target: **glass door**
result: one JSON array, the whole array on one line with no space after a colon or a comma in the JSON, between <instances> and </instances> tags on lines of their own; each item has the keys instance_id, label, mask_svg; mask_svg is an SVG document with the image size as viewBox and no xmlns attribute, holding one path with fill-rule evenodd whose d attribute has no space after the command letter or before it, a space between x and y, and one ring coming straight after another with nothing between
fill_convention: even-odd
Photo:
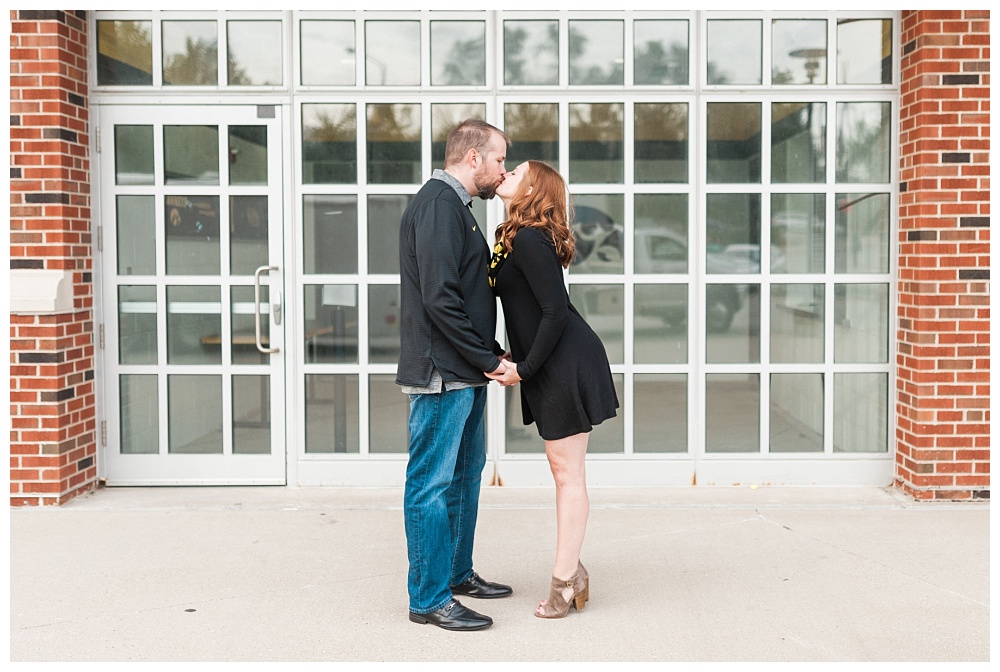
<instances>
[{"instance_id":1,"label":"glass door","mask_svg":"<svg viewBox=\"0 0 1000 672\"><path fill-rule=\"evenodd\" d=\"M286 476L282 270L282 181L281 108L271 105L229 106L106 106L99 108L100 226L98 237L102 268L102 336L105 378L105 464L108 485L284 484Z\"/></svg>"}]
</instances>

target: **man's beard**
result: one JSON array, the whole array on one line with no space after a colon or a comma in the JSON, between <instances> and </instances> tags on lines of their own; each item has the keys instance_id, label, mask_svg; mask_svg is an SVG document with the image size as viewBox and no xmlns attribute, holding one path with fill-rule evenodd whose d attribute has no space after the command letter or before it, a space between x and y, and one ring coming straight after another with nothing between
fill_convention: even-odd
<instances>
[{"instance_id":1,"label":"man's beard","mask_svg":"<svg viewBox=\"0 0 1000 672\"><path fill-rule=\"evenodd\" d=\"M478 197L483 200L490 200L496 195L496 191L499 185L497 182L489 183L481 183L478 177L474 178L474 182L477 192Z\"/></svg>"}]
</instances>

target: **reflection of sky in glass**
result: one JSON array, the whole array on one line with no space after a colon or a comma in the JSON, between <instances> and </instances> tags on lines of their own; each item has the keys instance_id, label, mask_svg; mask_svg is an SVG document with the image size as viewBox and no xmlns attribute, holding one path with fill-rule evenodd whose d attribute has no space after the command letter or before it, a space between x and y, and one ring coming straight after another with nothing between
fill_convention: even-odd
<instances>
[{"instance_id":1,"label":"reflection of sky in glass","mask_svg":"<svg viewBox=\"0 0 1000 672\"><path fill-rule=\"evenodd\" d=\"M875 102L837 103L837 182L886 182L890 181L889 168L889 103Z\"/></svg>"},{"instance_id":2,"label":"reflection of sky in glass","mask_svg":"<svg viewBox=\"0 0 1000 672\"><path fill-rule=\"evenodd\" d=\"M709 84L761 84L761 35L762 23L758 20L747 21L733 20L709 20L708 25L708 46Z\"/></svg>"},{"instance_id":3,"label":"reflection of sky in glass","mask_svg":"<svg viewBox=\"0 0 1000 672\"><path fill-rule=\"evenodd\" d=\"M433 21L431 25L431 70L432 85L485 85L485 22Z\"/></svg>"},{"instance_id":4,"label":"reflection of sky in glass","mask_svg":"<svg viewBox=\"0 0 1000 672\"><path fill-rule=\"evenodd\" d=\"M805 20L801 21L777 20L772 23L772 76L774 84L826 84L826 21ZM810 81L809 67L813 68L813 76Z\"/></svg>"},{"instance_id":5,"label":"reflection of sky in glass","mask_svg":"<svg viewBox=\"0 0 1000 672\"><path fill-rule=\"evenodd\" d=\"M195 42L202 41L213 46L217 45L217 30L215 21L164 21L162 25L162 48L165 62L187 53L186 41L189 39Z\"/></svg>"},{"instance_id":6,"label":"reflection of sky in glass","mask_svg":"<svg viewBox=\"0 0 1000 672\"><path fill-rule=\"evenodd\" d=\"M301 21L301 25L302 85L334 85L351 86L355 84L355 30L354 23L350 21Z\"/></svg>"},{"instance_id":7,"label":"reflection of sky in glass","mask_svg":"<svg viewBox=\"0 0 1000 672\"><path fill-rule=\"evenodd\" d=\"M886 43L886 35L891 36L891 20L874 19L876 20L847 20L838 22L837 32L838 48L838 84L872 84L891 83L883 80L882 63L883 57L888 57L891 52L891 42Z\"/></svg>"},{"instance_id":8,"label":"reflection of sky in glass","mask_svg":"<svg viewBox=\"0 0 1000 672\"><path fill-rule=\"evenodd\" d=\"M416 21L367 21L365 25L366 31L366 85L420 85L420 23Z\"/></svg>"},{"instance_id":9,"label":"reflection of sky in glass","mask_svg":"<svg viewBox=\"0 0 1000 672\"><path fill-rule=\"evenodd\" d=\"M571 84L602 84L623 83L624 44L623 21L613 21L575 20L569 21Z\"/></svg>"},{"instance_id":10,"label":"reflection of sky in glass","mask_svg":"<svg viewBox=\"0 0 1000 672\"><path fill-rule=\"evenodd\" d=\"M504 83L510 85L558 84L558 21L504 21L504 54L505 66ZM523 40L518 39L523 33Z\"/></svg>"},{"instance_id":11,"label":"reflection of sky in glass","mask_svg":"<svg viewBox=\"0 0 1000 672\"><path fill-rule=\"evenodd\" d=\"M228 37L228 55L231 70L235 65L249 81L231 80L230 85L282 85L282 65L281 30L282 26L280 21L231 21L227 23Z\"/></svg>"}]
</instances>

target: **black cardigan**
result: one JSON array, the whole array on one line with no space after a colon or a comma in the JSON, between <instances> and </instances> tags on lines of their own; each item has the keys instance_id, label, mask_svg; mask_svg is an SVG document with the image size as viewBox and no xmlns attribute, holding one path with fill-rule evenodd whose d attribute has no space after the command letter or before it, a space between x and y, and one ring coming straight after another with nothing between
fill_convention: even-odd
<instances>
[{"instance_id":1,"label":"black cardigan","mask_svg":"<svg viewBox=\"0 0 1000 672\"><path fill-rule=\"evenodd\" d=\"M403 213L400 226L399 247L401 282L401 346L396 381L399 385L421 387L428 385L434 368L439 371L444 382L481 383L487 379L483 372L493 371L499 366L502 349L495 341L496 317L496 300L488 283L487 270L490 250L469 207L464 204L452 186L442 180L430 179L418 192Z\"/></svg>"}]
</instances>

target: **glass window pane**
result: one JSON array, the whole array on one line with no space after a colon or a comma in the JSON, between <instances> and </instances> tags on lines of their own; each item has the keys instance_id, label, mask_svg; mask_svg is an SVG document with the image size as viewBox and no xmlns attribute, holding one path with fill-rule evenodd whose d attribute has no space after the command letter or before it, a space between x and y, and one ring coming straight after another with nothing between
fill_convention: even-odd
<instances>
[{"instance_id":1,"label":"glass window pane","mask_svg":"<svg viewBox=\"0 0 1000 672\"><path fill-rule=\"evenodd\" d=\"M634 428L633 449L634 453L687 453L687 416L688 396L687 374L634 374Z\"/></svg>"},{"instance_id":2,"label":"glass window pane","mask_svg":"<svg viewBox=\"0 0 1000 672\"><path fill-rule=\"evenodd\" d=\"M230 196L230 255L231 275L253 275L258 267L268 265L268 196Z\"/></svg>"},{"instance_id":3,"label":"glass window pane","mask_svg":"<svg viewBox=\"0 0 1000 672\"><path fill-rule=\"evenodd\" d=\"M624 105L620 103L570 103L569 108L570 131L569 141L570 181L576 183L621 183L624 178Z\"/></svg>"},{"instance_id":4,"label":"glass window pane","mask_svg":"<svg viewBox=\"0 0 1000 672\"><path fill-rule=\"evenodd\" d=\"M97 21L97 85L152 85L152 21Z\"/></svg>"},{"instance_id":5,"label":"glass window pane","mask_svg":"<svg viewBox=\"0 0 1000 672\"><path fill-rule=\"evenodd\" d=\"M152 286L118 286L119 337L119 364L156 364L158 360L157 349L157 309L156 288Z\"/></svg>"},{"instance_id":6,"label":"glass window pane","mask_svg":"<svg viewBox=\"0 0 1000 672\"><path fill-rule=\"evenodd\" d=\"M416 184L421 182L421 129L420 104L367 104L367 179L370 184Z\"/></svg>"},{"instance_id":7,"label":"glass window pane","mask_svg":"<svg viewBox=\"0 0 1000 672\"><path fill-rule=\"evenodd\" d=\"M164 172L166 184L188 184L219 185L219 126L173 126L167 125L163 127L164 139Z\"/></svg>"},{"instance_id":8,"label":"glass window pane","mask_svg":"<svg viewBox=\"0 0 1000 672\"><path fill-rule=\"evenodd\" d=\"M636 284L634 290L634 363L687 363L688 286L684 284Z\"/></svg>"},{"instance_id":9,"label":"glass window pane","mask_svg":"<svg viewBox=\"0 0 1000 672\"><path fill-rule=\"evenodd\" d=\"M358 363L359 344L357 285L305 285L304 290L305 363Z\"/></svg>"},{"instance_id":10,"label":"glass window pane","mask_svg":"<svg viewBox=\"0 0 1000 672\"><path fill-rule=\"evenodd\" d=\"M443 169L447 137L451 130L464 120L473 118L486 120L486 105L479 103L436 103L431 105L432 151L432 167Z\"/></svg>"},{"instance_id":11,"label":"glass window pane","mask_svg":"<svg viewBox=\"0 0 1000 672\"><path fill-rule=\"evenodd\" d=\"M356 81L355 23L349 21L301 20L300 25L301 67L301 84L308 86L313 85L354 86Z\"/></svg>"},{"instance_id":12,"label":"glass window pane","mask_svg":"<svg viewBox=\"0 0 1000 672\"><path fill-rule=\"evenodd\" d=\"M302 109L303 139L302 155L303 159L303 184L357 184L357 114L355 104L303 104Z\"/></svg>"},{"instance_id":13,"label":"glass window pane","mask_svg":"<svg viewBox=\"0 0 1000 672\"><path fill-rule=\"evenodd\" d=\"M688 105L684 103L636 103L634 107L635 139L635 148L634 178L636 183L688 183L689 144L688 125Z\"/></svg>"},{"instance_id":14,"label":"glass window pane","mask_svg":"<svg viewBox=\"0 0 1000 672\"><path fill-rule=\"evenodd\" d=\"M391 285L369 285L369 362L374 363L397 364L400 352L400 289L398 284Z\"/></svg>"},{"instance_id":15,"label":"glass window pane","mask_svg":"<svg viewBox=\"0 0 1000 672\"><path fill-rule=\"evenodd\" d=\"M840 273L887 273L889 269L889 251L890 195L886 193L850 193L837 195L835 238L835 272Z\"/></svg>"},{"instance_id":16,"label":"glass window pane","mask_svg":"<svg viewBox=\"0 0 1000 672\"><path fill-rule=\"evenodd\" d=\"M886 363L888 359L888 330L889 326L888 307L888 284L835 284L834 361L838 363L860 362L869 363Z\"/></svg>"},{"instance_id":17,"label":"glass window pane","mask_svg":"<svg viewBox=\"0 0 1000 672\"><path fill-rule=\"evenodd\" d=\"M823 453L824 377L822 373L793 373L789 374L771 374L770 379L770 453L810 452Z\"/></svg>"},{"instance_id":18,"label":"glass window pane","mask_svg":"<svg viewBox=\"0 0 1000 672\"><path fill-rule=\"evenodd\" d=\"M771 273L823 273L825 266L825 202L826 198L825 194L771 194L771 222L770 229L772 253ZM783 262L776 266L774 262L776 258Z\"/></svg>"},{"instance_id":19,"label":"glass window pane","mask_svg":"<svg viewBox=\"0 0 1000 672\"><path fill-rule=\"evenodd\" d=\"M634 85L689 85L689 26L687 20L635 20L634 25Z\"/></svg>"},{"instance_id":20,"label":"glass window pane","mask_svg":"<svg viewBox=\"0 0 1000 672\"><path fill-rule=\"evenodd\" d=\"M833 449L835 453L886 453L888 448L887 430L888 416L888 377L886 373L834 373L834 418Z\"/></svg>"},{"instance_id":21,"label":"glass window pane","mask_svg":"<svg viewBox=\"0 0 1000 672\"><path fill-rule=\"evenodd\" d=\"M121 375L119 379L120 427L120 454L157 454L159 450L159 408L157 375Z\"/></svg>"},{"instance_id":22,"label":"glass window pane","mask_svg":"<svg viewBox=\"0 0 1000 672\"><path fill-rule=\"evenodd\" d=\"M421 54L420 45L420 21L365 21L365 81L368 86L417 86L421 84L420 77Z\"/></svg>"},{"instance_id":23,"label":"glass window pane","mask_svg":"<svg viewBox=\"0 0 1000 672\"><path fill-rule=\"evenodd\" d=\"M688 225L688 194L636 194L634 200L634 273L686 274L689 268Z\"/></svg>"},{"instance_id":24,"label":"glass window pane","mask_svg":"<svg viewBox=\"0 0 1000 672\"><path fill-rule=\"evenodd\" d=\"M229 126L229 180L231 185L267 185L268 179L267 126Z\"/></svg>"},{"instance_id":25,"label":"glass window pane","mask_svg":"<svg viewBox=\"0 0 1000 672\"><path fill-rule=\"evenodd\" d=\"M216 275L220 273L219 206L219 196L165 196L165 221L166 271L172 275Z\"/></svg>"},{"instance_id":26,"label":"glass window pane","mask_svg":"<svg viewBox=\"0 0 1000 672\"><path fill-rule=\"evenodd\" d=\"M155 200L153 196L120 196L116 196L116 244L118 259L118 275L156 275L155 244L150 243L155 240Z\"/></svg>"},{"instance_id":27,"label":"glass window pane","mask_svg":"<svg viewBox=\"0 0 1000 672\"><path fill-rule=\"evenodd\" d=\"M559 22L554 20L535 21L507 20L504 24L504 84L516 86L525 85L557 85L559 81Z\"/></svg>"},{"instance_id":28,"label":"glass window pane","mask_svg":"<svg viewBox=\"0 0 1000 672\"><path fill-rule=\"evenodd\" d=\"M407 453L409 440L408 422L409 412L409 400L407 395L401 393L393 375L372 375L369 379L369 453Z\"/></svg>"},{"instance_id":29,"label":"glass window pane","mask_svg":"<svg viewBox=\"0 0 1000 672\"><path fill-rule=\"evenodd\" d=\"M431 84L437 86L484 86L486 82L486 23L482 21L430 21L431 54Z\"/></svg>"},{"instance_id":30,"label":"glass window pane","mask_svg":"<svg viewBox=\"0 0 1000 672\"><path fill-rule=\"evenodd\" d=\"M168 452L172 454L223 454L223 426L222 377L215 375L169 375L168 380Z\"/></svg>"},{"instance_id":31,"label":"glass window pane","mask_svg":"<svg viewBox=\"0 0 1000 672\"><path fill-rule=\"evenodd\" d=\"M869 102L849 103L837 103L837 129L836 180L840 183L850 182L861 183L888 183L890 179L890 149L891 103Z\"/></svg>"},{"instance_id":32,"label":"glass window pane","mask_svg":"<svg viewBox=\"0 0 1000 672\"><path fill-rule=\"evenodd\" d=\"M601 339L611 364L624 363L624 286L619 284L571 284L569 290L570 301ZM623 399L619 392L619 400Z\"/></svg>"},{"instance_id":33,"label":"glass window pane","mask_svg":"<svg viewBox=\"0 0 1000 672\"><path fill-rule=\"evenodd\" d=\"M265 375L233 375L232 380L232 408L233 454L271 454L270 377Z\"/></svg>"},{"instance_id":34,"label":"glass window pane","mask_svg":"<svg viewBox=\"0 0 1000 672\"><path fill-rule=\"evenodd\" d=\"M303 238L304 272L308 274L353 274L358 272L358 212L357 197L353 195L304 195L303 200Z\"/></svg>"},{"instance_id":35,"label":"glass window pane","mask_svg":"<svg viewBox=\"0 0 1000 672\"><path fill-rule=\"evenodd\" d=\"M838 84L892 84L892 50L893 44L891 19L839 19L837 23L838 58Z\"/></svg>"},{"instance_id":36,"label":"glass window pane","mask_svg":"<svg viewBox=\"0 0 1000 672\"><path fill-rule=\"evenodd\" d=\"M512 140L512 144L508 150L506 165L513 167L528 159L544 161L558 170L559 164L559 116L557 103L506 103L504 107L504 117L505 131Z\"/></svg>"},{"instance_id":37,"label":"glass window pane","mask_svg":"<svg viewBox=\"0 0 1000 672\"><path fill-rule=\"evenodd\" d=\"M116 185L149 185L154 184L154 148L153 125L115 125L114 129L115 153L115 167Z\"/></svg>"},{"instance_id":38,"label":"glass window pane","mask_svg":"<svg viewBox=\"0 0 1000 672\"><path fill-rule=\"evenodd\" d=\"M624 21L569 20L569 85L624 85Z\"/></svg>"},{"instance_id":39,"label":"glass window pane","mask_svg":"<svg viewBox=\"0 0 1000 672\"><path fill-rule=\"evenodd\" d=\"M167 308L167 359L169 364L209 365L222 363L221 350L222 341L221 290L220 286L166 286Z\"/></svg>"},{"instance_id":40,"label":"glass window pane","mask_svg":"<svg viewBox=\"0 0 1000 672\"><path fill-rule=\"evenodd\" d=\"M624 453L624 410L620 406L615 417L609 419L594 427L588 442L587 452L604 454L611 453ZM623 404L625 399L624 392L624 374L612 374L617 397Z\"/></svg>"},{"instance_id":41,"label":"glass window pane","mask_svg":"<svg viewBox=\"0 0 1000 672\"><path fill-rule=\"evenodd\" d=\"M325 453L359 453L359 378L358 374L338 375L327 375L305 374L305 450L306 454Z\"/></svg>"},{"instance_id":42,"label":"glass window pane","mask_svg":"<svg viewBox=\"0 0 1000 672\"><path fill-rule=\"evenodd\" d=\"M759 194L707 194L707 226L706 269L709 274L760 273L761 214ZM776 260L772 257L772 266Z\"/></svg>"},{"instance_id":43,"label":"glass window pane","mask_svg":"<svg viewBox=\"0 0 1000 672\"><path fill-rule=\"evenodd\" d=\"M761 183L761 105L757 103L707 103L707 179L708 183Z\"/></svg>"},{"instance_id":44,"label":"glass window pane","mask_svg":"<svg viewBox=\"0 0 1000 672\"><path fill-rule=\"evenodd\" d=\"M707 453L758 453L760 449L759 427L760 409L760 374L725 373L725 374L706 374L706 426L705 449Z\"/></svg>"},{"instance_id":45,"label":"glass window pane","mask_svg":"<svg viewBox=\"0 0 1000 672\"><path fill-rule=\"evenodd\" d=\"M772 83L776 85L789 84L827 84L827 22L823 20L773 20L772 25Z\"/></svg>"},{"instance_id":46,"label":"glass window pane","mask_svg":"<svg viewBox=\"0 0 1000 672\"><path fill-rule=\"evenodd\" d=\"M412 195L378 195L368 197L368 272L372 274L399 274L399 228L403 212L413 197Z\"/></svg>"},{"instance_id":47,"label":"glass window pane","mask_svg":"<svg viewBox=\"0 0 1000 672\"><path fill-rule=\"evenodd\" d=\"M788 363L805 362L820 363L824 361L824 344L825 286L821 284L772 284L770 302L770 361L777 363Z\"/></svg>"},{"instance_id":48,"label":"glass window pane","mask_svg":"<svg viewBox=\"0 0 1000 672\"><path fill-rule=\"evenodd\" d=\"M282 37L282 21L240 21L227 21L227 37L228 84L232 86L279 86L283 84Z\"/></svg>"},{"instance_id":49,"label":"glass window pane","mask_svg":"<svg viewBox=\"0 0 1000 672\"><path fill-rule=\"evenodd\" d=\"M760 284L706 284L706 361L710 363L756 363L760 361L760 337L761 333L760 314Z\"/></svg>"},{"instance_id":50,"label":"glass window pane","mask_svg":"<svg viewBox=\"0 0 1000 672\"><path fill-rule=\"evenodd\" d=\"M256 346L255 290L253 286L232 286L231 291L231 329L230 352L231 360L234 365L254 365L267 364L270 356L260 352ZM269 313L269 287L262 284L260 294L261 308L261 341L265 348L269 347L269 335L271 320L267 317Z\"/></svg>"},{"instance_id":51,"label":"glass window pane","mask_svg":"<svg viewBox=\"0 0 1000 672\"><path fill-rule=\"evenodd\" d=\"M707 20L707 84L714 85L762 84L762 20L731 20Z\"/></svg>"},{"instance_id":52,"label":"glass window pane","mask_svg":"<svg viewBox=\"0 0 1000 672\"><path fill-rule=\"evenodd\" d=\"M163 85L199 85L216 86L218 82L218 40L217 25L215 21L162 21Z\"/></svg>"},{"instance_id":53,"label":"glass window pane","mask_svg":"<svg viewBox=\"0 0 1000 672\"><path fill-rule=\"evenodd\" d=\"M826 181L826 103L772 103L771 153L771 180L775 183L822 183Z\"/></svg>"},{"instance_id":54,"label":"glass window pane","mask_svg":"<svg viewBox=\"0 0 1000 672\"><path fill-rule=\"evenodd\" d=\"M615 274L624 272L624 196L620 194L581 194L572 196L574 215L572 228L576 246L574 259L569 268L572 274L589 273Z\"/></svg>"}]
</instances>

